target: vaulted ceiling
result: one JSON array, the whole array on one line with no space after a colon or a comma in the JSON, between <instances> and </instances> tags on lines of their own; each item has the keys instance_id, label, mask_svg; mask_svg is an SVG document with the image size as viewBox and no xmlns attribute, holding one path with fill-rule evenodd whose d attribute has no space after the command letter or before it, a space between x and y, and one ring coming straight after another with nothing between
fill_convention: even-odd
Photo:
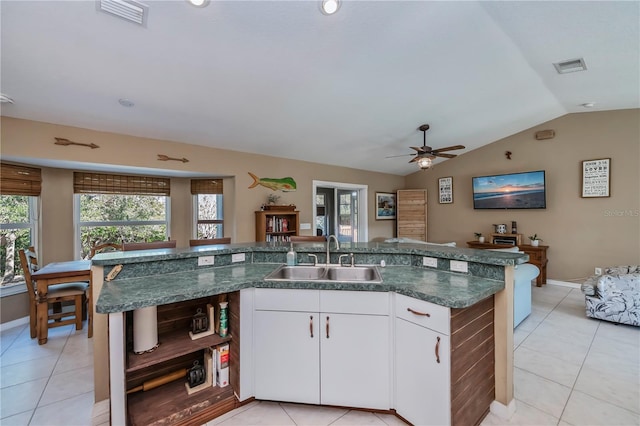
<instances>
[{"instance_id":1,"label":"vaulted ceiling","mask_svg":"<svg viewBox=\"0 0 640 426\"><path fill-rule=\"evenodd\" d=\"M144 27L98 11L94 1L4 1L0 2L1 26L1 92L13 98L14 104L2 104L1 115L94 129L403 175L418 169L407 157L385 158L410 153L409 146L422 146L421 124L430 124L426 143L434 148L462 144L466 152L567 113L640 107L640 3L636 1L513 1L507 2L345 1L335 15L322 15L318 1L213 1L205 8L195 8L185 1L148 1L148 21ZM588 70L558 75L552 63L583 57ZM128 99L136 105L128 108L121 106L118 99ZM581 104L595 102L595 106L586 110Z\"/></svg>"}]
</instances>

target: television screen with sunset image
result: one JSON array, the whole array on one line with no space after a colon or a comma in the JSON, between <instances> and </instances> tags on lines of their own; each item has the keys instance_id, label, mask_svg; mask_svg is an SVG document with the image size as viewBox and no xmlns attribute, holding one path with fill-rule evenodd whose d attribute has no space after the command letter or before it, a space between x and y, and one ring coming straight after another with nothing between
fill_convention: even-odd
<instances>
[{"instance_id":1,"label":"television screen with sunset image","mask_svg":"<svg viewBox=\"0 0 640 426\"><path fill-rule=\"evenodd\" d=\"M474 209L546 209L546 201L545 171L532 171L527 172L475 177L472 178Z\"/></svg>"}]
</instances>

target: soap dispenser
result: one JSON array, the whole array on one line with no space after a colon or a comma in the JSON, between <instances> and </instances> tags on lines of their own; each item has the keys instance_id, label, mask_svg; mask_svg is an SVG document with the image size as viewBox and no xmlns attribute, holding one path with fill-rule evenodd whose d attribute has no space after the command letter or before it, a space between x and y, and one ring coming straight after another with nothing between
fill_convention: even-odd
<instances>
[{"instance_id":1,"label":"soap dispenser","mask_svg":"<svg viewBox=\"0 0 640 426\"><path fill-rule=\"evenodd\" d=\"M296 253L294 250L293 246L293 242L291 242L290 246L290 250L288 251L286 256L287 260L287 264L288 266L292 266L296 265L297 261L296 257Z\"/></svg>"}]
</instances>

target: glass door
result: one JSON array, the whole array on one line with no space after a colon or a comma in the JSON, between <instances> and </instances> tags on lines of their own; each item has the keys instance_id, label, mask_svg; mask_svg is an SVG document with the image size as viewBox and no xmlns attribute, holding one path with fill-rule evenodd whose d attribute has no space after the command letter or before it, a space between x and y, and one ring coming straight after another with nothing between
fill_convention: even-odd
<instances>
[{"instance_id":1,"label":"glass door","mask_svg":"<svg viewBox=\"0 0 640 426\"><path fill-rule=\"evenodd\" d=\"M368 236L367 204L368 185L320 181L313 180L313 223L316 227L316 232L324 236L335 235L340 242L350 242L367 241Z\"/></svg>"},{"instance_id":2,"label":"glass door","mask_svg":"<svg viewBox=\"0 0 640 426\"><path fill-rule=\"evenodd\" d=\"M353 190L349 190L337 189L338 209L338 228L337 237L340 242L353 242L358 241L358 192Z\"/></svg>"}]
</instances>

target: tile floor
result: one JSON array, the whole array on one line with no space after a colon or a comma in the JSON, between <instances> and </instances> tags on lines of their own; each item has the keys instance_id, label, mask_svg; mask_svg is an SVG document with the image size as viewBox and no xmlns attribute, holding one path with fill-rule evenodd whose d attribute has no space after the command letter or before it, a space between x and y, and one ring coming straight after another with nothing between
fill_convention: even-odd
<instances>
[{"instance_id":1,"label":"tile floor","mask_svg":"<svg viewBox=\"0 0 640 426\"><path fill-rule=\"evenodd\" d=\"M533 287L533 313L514 331L516 412L509 421L489 414L481 425L602 425L607 426L640 425L640 328L587 319L584 314L584 301L579 289L549 285L541 288ZM42 346L30 339L27 325L2 331L0 343L0 424L4 426L23 425L43 425L87 426L92 424L93 384L93 349L91 339L86 339L86 328L78 333L70 326L50 330L49 342ZM394 416L330 407L256 401L211 421L206 425L398 425L403 423ZM94 418L93 424L101 423Z\"/></svg>"}]
</instances>

